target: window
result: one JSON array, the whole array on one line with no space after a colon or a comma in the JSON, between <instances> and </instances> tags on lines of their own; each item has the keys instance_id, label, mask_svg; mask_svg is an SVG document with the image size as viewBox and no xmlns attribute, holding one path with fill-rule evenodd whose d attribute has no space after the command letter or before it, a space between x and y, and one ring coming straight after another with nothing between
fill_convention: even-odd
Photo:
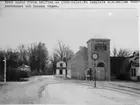
<instances>
[{"instance_id":1,"label":"window","mask_svg":"<svg viewBox=\"0 0 140 105\"><path fill-rule=\"evenodd\" d=\"M99 42L95 44L95 50L100 51L106 51L107 49L107 44L106 46L105 42Z\"/></svg>"},{"instance_id":2,"label":"window","mask_svg":"<svg viewBox=\"0 0 140 105\"><path fill-rule=\"evenodd\" d=\"M136 69L134 68L135 69L131 69L131 76L135 77L136 75Z\"/></svg>"},{"instance_id":3,"label":"window","mask_svg":"<svg viewBox=\"0 0 140 105\"><path fill-rule=\"evenodd\" d=\"M134 75L132 76L136 76L136 69L133 69Z\"/></svg>"},{"instance_id":4,"label":"window","mask_svg":"<svg viewBox=\"0 0 140 105\"><path fill-rule=\"evenodd\" d=\"M60 67L63 67L63 63L60 63Z\"/></svg>"},{"instance_id":5,"label":"window","mask_svg":"<svg viewBox=\"0 0 140 105\"><path fill-rule=\"evenodd\" d=\"M133 76L133 69L131 69L131 76Z\"/></svg>"}]
</instances>

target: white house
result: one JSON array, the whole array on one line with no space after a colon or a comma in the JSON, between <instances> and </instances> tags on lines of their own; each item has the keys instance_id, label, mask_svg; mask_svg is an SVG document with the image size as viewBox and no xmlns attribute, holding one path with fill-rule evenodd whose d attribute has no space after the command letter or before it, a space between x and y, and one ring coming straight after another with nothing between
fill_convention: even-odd
<instances>
[{"instance_id":1,"label":"white house","mask_svg":"<svg viewBox=\"0 0 140 105\"><path fill-rule=\"evenodd\" d=\"M66 62L62 61L60 61L56 63L56 74L57 76L66 77L66 72L67 74L66 69Z\"/></svg>"}]
</instances>

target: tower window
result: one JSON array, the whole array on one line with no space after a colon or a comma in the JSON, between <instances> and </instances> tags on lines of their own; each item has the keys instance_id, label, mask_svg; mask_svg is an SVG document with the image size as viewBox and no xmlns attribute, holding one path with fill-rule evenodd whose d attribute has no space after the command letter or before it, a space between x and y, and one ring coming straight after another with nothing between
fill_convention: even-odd
<instances>
[{"instance_id":1,"label":"tower window","mask_svg":"<svg viewBox=\"0 0 140 105\"><path fill-rule=\"evenodd\" d=\"M107 49L107 44L106 46L105 42L97 42L99 43L95 44L95 50L100 51L106 51Z\"/></svg>"}]
</instances>

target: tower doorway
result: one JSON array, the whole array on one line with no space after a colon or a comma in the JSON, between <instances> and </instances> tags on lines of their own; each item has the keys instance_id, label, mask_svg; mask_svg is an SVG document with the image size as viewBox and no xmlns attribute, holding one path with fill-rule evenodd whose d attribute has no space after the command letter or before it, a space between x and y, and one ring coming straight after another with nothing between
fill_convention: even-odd
<instances>
[{"instance_id":1,"label":"tower doorway","mask_svg":"<svg viewBox=\"0 0 140 105\"><path fill-rule=\"evenodd\" d=\"M98 80L105 80L105 64L103 62L99 62L97 65L97 74L96 75Z\"/></svg>"}]
</instances>

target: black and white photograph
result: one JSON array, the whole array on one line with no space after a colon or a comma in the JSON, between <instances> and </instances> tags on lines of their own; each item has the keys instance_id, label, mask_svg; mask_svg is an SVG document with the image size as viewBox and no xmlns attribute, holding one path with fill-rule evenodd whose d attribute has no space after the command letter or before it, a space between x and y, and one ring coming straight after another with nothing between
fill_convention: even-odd
<instances>
[{"instance_id":1,"label":"black and white photograph","mask_svg":"<svg viewBox=\"0 0 140 105\"><path fill-rule=\"evenodd\" d=\"M111 4L107 3L95 4L87 1L79 2L68 2L58 1L50 5L51 2L40 1L41 5L36 4L37 2L26 2L26 5L22 2L11 1L3 2L0 2L0 104L69 104L82 105L80 104L89 105L140 105L140 84L139 51L140 20L140 8L131 3L125 3Z\"/></svg>"}]
</instances>

